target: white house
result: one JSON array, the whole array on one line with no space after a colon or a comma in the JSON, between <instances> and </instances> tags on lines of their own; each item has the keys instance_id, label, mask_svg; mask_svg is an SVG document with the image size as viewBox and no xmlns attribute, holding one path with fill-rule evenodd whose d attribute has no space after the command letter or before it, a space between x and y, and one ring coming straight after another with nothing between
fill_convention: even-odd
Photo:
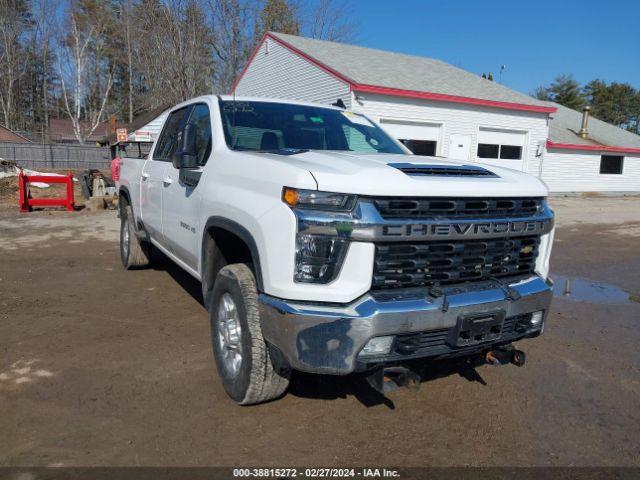
<instances>
[{"instance_id":1,"label":"white house","mask_svg":"<svg viewBox=\"0 0 640 480\"><path fill-rule=\"evenodd\" d=\"M361 112L378 121L382 126L416 153L495 164L525 171L542 177L554 191L640 191L640 137L591 118L589 134L580 135L582 114L548 102L543 102L438 60L277 33L269 32L257 48L234 86L235 92L240 95L288 98L329 104L341 99L348 108ZM611 155L624 156L621 163Z\"/></svg>"}]
</instances>

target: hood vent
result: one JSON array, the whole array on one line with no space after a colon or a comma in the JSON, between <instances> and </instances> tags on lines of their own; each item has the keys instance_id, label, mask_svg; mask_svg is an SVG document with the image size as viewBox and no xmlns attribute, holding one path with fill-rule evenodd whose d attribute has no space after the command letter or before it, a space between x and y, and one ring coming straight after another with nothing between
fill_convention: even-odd
<instances>
[{"instance_id":1,"label":"hood vent","mask_svg":"<svg viewBox=\"0 0 640 480\"><path fill-rule=\"evenodd\" d=\"M499 176L490 171L478 166L466 165L457 166L451 165L438 165L422 164L400 163L389 163L388 165L401 171L410 176L434 176L457 177L497 177Z\"/></svg>"}]
</instances>

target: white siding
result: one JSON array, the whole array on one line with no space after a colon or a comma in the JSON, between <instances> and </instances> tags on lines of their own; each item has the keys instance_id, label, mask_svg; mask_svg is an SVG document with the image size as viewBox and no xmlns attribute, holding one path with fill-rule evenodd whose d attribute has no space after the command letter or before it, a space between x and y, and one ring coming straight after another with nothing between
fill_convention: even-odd
<instances>
[{"instance_id":1,"label":"white siding","mask_svg":"<svg viewBox=\"0 0 640 480\"><path fill-rule=\"evenodd\" d=\"M516 131L512 130L481 127L479 131L478 143L494 144L503 145L526 146L526 133L521 131Z\"/></svg>"},{"instance_id":2,"label":"white siding","mask_svg":"<svg viewBox=\"0 0 640 480\"><path fill-rule=\"evenodd\" d=\"M591 191L614 192L640 192L640 154L625 155L623 175L599 175L600 153L568 150L546 151L545 147L548 136L548 115L544 113L517 111L462 104L396 97L373 94L357 94L362 100L362 104L355 100L356 94L352 92L347 84L272 40L267 40L256 54L236 88L237 95L273 97L330 104L341 98L347 106L365 114L379 122L384 119L393 123L390 128L397 138L418 138L409 133L399 136L398 130L405 124L408 130L417 125L429 125L438 135L438 155L448 158L451 135L467 135L471 137L470 160L484 161L477 158L477 144L482 129L485 136L492 131L505 135L518 136L518 141L509 144L523 143L523 160L520 168L533 175L542 177L552 192L580 192ZM491 163L515 167L520 165L507 160L499 161L494 159ZM538 152L544 152L544 157L536 156Z\"/></svg>"},{"instance_id":3,"label":"white siding","mask_svg":"<svg viewBox=\"0 0 640 480\"><path fill-rule=\"evenodd\" d=\"M132 141L136 139L136 132L146 132L150 133L152 140L156 140L159 135L162 127L168 115L169 111L167 110L151 121L147 124L133 132L129 132L128 137Z\"/></svg>"},{"instance_id":4,"label":"white siding","mask_svg":"<svg viewBox=\"0 0 640 480\"><path fill-rule=\"evenodd\" d=\"M409 122L405 120L394 120L384 119L382 126L390 133L394 135L399 139L426 140L439 142L441 139L441 133L442 125L438 124L421 122Z\"/></svg>"},{"instance_id":5,"label":"white siding","mask_svg":"<svg viewBox=\"0 0 640 480\"><path fill-rule=\"evenodd\" d=\"M545 145L548 135L547 114L543 113L514 111L464 104L456 104L426 100L402 98L371 94L355 94L362 99L362 105L357 101L353 101L353 109L366 114L375 120L388 119L423 122L442 124L442 141L438 146L439 155L449 157L449 139L452 134L471 135L471 160L483 161L477 158L477 141L480 128L515 130L525 132L527 140L523 150L524 170L535 175L538 175L539 160L536 154L539 145ZM505 160L504 166L509 167L509 161Z\"/></svg>"},{"instance_id":6,"label":"white siding","mask_svg":"<svg viewBox=\"0 0 640 480\"><path fill-rule=\"evenodd\" d=\"M260 48L252 60L236 88L236 95L280 98L329 104L336 102L339 97L344 101L346 106L350 106L351 97L349 85L309 62L271 39L267 39Z\"/></svg>"},{"instance_id":7,"label":"white siding","mask_svg":"<svg viewBox=\"0 0 640 480\"><path fill-rule=\"evenodd\" d=\"M601 153L597 152L588 152L577 150L552 150L545 152L542 168L542 178L547 184L552 192L640 192L640 154L619 154L624 156L623 173L619 175L603 175L599 174Z\"/></svg>"}]
</instances>

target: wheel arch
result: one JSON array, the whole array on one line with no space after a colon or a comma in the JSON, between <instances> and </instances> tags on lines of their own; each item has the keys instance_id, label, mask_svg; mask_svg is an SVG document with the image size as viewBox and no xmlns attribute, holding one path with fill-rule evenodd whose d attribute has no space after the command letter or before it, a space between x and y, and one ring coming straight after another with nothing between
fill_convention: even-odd
<instances>
[{"instance_id":1,"label":"wheel arch","mask_svg":"<svg viewBox=\"0 0 640 480\"><path fill-rule=\"evenodd\" d=\"M203 231L203 236L201 246L201 254L200 263L204 297L205 295L212 290L214 281L217 274L221 267L214 271L212 264L211 252L216 248L220 249L222 247L216 241L215 234L219 235L225 232L240 240L245 246L255 277L256 284L258 291L263 291L263 280L261 262L257 244L252 234L243 226L236 222L225 217L213 216L207 219ZM242 246L235 245L241 249Z\"/></svg>"},{"instance_id":2,"label":"wheel arch","mask_svg":"<svg viewBox=\"0 0 640 480\"><path fill-rule=\"evenodd\" d=\"M126 200L127 204L131 206L131 195L127 186L120 186L119 191L118 193L120 198L118 203L119 209L120 213L121 212L123 207L123 203L122 199Z\"/></svg>"}]
</instances>

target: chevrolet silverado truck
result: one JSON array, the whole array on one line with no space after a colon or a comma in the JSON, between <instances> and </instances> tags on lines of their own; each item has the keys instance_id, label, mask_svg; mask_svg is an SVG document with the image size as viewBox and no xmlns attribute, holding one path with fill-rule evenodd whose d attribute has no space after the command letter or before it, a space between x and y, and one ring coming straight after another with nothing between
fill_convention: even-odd
<instances>
[{"instance_id":1,"label":"chevrolet silverado truck","mask_svg":"<svg viewBox=\"0 0 640 480\"><path fill-rule=\"evenodd\" d=\"M213 354L222 383L229 396L239 404L253 404L280 397L287 388L292 369L339 376L361 371L377 389L413 370L405 366L447 356L483 358L492 363L524 363L524 356L511 342L542 333L552 297L549 263L554 231L554 216L547 203L548 188L539 179L515 170L471 162L416 156L365 115L336 107L290 101L210 95L193 99L173 107L147 159L123 158L120 177L121 260L127 270L147 266L154 247L201 282L203 302L210 315Z\"/></svg>"}]
</instances>

